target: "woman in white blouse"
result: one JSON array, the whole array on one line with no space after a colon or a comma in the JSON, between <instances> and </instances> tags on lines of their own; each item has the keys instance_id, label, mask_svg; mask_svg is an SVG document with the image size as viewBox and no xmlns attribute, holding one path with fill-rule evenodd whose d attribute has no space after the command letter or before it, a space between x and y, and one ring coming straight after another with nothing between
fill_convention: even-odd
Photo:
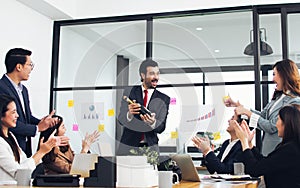
<instances>
[{"instance_id":1,"label":"woman in white blouse","mask_svg":"<svg viewBox=\"0 0 300 188\"><path fill-rule=\"evenodd\" d=\"M0 109L1 111L0 115L1 119L0 143L0 181L9 181L16 180L16 174L17 170L22 168L34 170L36 166L40 161L42 157L52 149L56 144L56 138L50 138L47 142L43 143L43 139L41 140L40 145L40 149L31 157L27 159L26 155L19 146L16 139L13 134L8 129L16 126L16 123L19 116L16 109L16 105L13 98L9 96L5 95L0 95Z\"/></svg>"}]
</instances>

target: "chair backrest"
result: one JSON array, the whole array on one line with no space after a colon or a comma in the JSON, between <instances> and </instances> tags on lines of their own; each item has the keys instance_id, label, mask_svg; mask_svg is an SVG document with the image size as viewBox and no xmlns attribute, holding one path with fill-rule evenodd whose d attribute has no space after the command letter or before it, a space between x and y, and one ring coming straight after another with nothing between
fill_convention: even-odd
<instances>
[{"instance_id":1,"label":"chair backrest","mask_svg":"<svg viewBox=\"0 0 300 188\"><path fill-rule=\"evenodd\" d=\"M44 167L43 163L41 163L37 165L35 169L32 173L31 177L34 178L38 175L44 175L45 174Z\"/></svg>"}]
</instances>

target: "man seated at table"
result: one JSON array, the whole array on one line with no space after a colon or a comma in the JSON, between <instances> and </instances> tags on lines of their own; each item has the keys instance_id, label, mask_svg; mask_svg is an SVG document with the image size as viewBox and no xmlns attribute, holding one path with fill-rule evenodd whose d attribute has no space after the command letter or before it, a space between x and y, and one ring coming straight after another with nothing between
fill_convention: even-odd
<instances>
[{"instance_id":1,"label":"man seated at table","mask_svg":"<svg viewBox=\"0 0 300 188\"><path fill-rule=\"evenodd\" d=\"M192 138L192 142L193 140L195 146L202 152L205 160L205 164L209 173L214 174L212 173L225 174L233 174L234 172L233 163L238 162L240 162L240 156L242 152L242 148L241 143L237 137L234 128L229 123L229 125L226 130L230 135L230 139L224 141L220 149L219 155L215 155L215 154L211 148L211 144L209 138L207 137L201 137L195 136ZM234 114L230 120L228 120L228 122L231 120L235 120L240 123L241 123L242 120L240 115Z\"/></svg>"}]
</instances>

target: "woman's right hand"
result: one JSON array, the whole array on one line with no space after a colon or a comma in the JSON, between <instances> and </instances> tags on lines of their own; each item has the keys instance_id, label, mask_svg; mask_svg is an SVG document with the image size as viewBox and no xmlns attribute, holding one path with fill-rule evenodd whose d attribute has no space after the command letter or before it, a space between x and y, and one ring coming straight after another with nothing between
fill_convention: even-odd
<instances>
[{"instance_id":1,"label":"woman's right hand","mask_svg":"<svg viewBox=\"0 0 300 188\"><path fill-rule=\"evenodd\" d=\"M226 107L236 107L241 106L241 105L238 100L237 102L236 102L232 100L233 99L229 96L226 97L226 99L225 97L223 101Z\"/></svg>"}]
</instances>

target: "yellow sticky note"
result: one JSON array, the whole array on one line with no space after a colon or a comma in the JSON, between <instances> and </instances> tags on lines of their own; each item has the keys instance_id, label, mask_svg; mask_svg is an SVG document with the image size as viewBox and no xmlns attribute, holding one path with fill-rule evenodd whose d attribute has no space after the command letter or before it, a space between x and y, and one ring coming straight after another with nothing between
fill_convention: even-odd
<instances>
[{"instance_id":1,"label":"yellow sticky note","mask_svg":"<svg viewBox=\"0 0 300 188\"><path fill-rule=\"evenodd\" d=\"M68 100L68 107L73 107L74 105L74 100Z\"/></svg>"},{"instance_id":2,"label":"yellow sticky note","mask_svg":"<svg viewBox=\"0 0 300 188\"><path fill-rule=\"evenodd\" d=\"M104 132L105 128L105 125L103 124L99 124L98 127L98 131L100 132Z\"/></svg>"},{"instance_id":3,"label":"yellow sticky note","mask_svg":"<svg viewBox=\"0 0 300 188\"><path fill-rule=\"evenodd\" d=\"M213 134L214 140L217 140L221 138L220 133L221 132L216 132L214 133Z\"/></svg>"},{"instance_id":4,"label":"yellow sticky note","mask_svg":"<svg viewBox=\"0 0 300 188\"><path fill-rule=\"evenodd\" d=\"M108 116L114 116L115 112L114 113L114 109L109 109L108 112Z\"/></svg>"},{"instance_id":5,"label":"yellow sticky note","mask_svg":"<svg viewBox=\"0 0 300 188\"><path fill-rule=\"evenodd\" d=\"M174 139L178 138L178 132L177 131L173 131L172 133L171 131L171 138Z\"/></svg>"}]
</instances>

